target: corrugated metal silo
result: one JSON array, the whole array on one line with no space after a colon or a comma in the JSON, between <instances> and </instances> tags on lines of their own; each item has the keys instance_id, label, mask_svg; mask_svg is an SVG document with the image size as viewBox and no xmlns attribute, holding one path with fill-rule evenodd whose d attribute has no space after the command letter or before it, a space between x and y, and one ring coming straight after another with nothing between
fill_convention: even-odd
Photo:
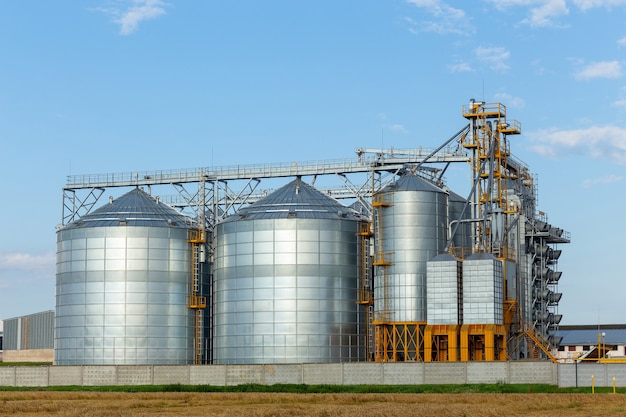
<instances>
[{"instance_id":1,"label":"corrugated metal silo","mask_svg":"<svg viewBox=\"0 0 626 417\"><path fill-rule=\"evenodd\" d=\"M444 251L447 238L448 194L429 182L412 174L407 174L385 188L374 197L374 205L379 207L376 211L374 228L375 238L375 264L379 264L375 272L375 284L374 288L375 312L383 321L400 322L425 322L427 318L427 303L426 284L427 262ZM381 261L384 257L388 262Z\"/></svg>"},{"instance_id":2,"label":"corrugated metal silo","mask_svg":"<svg viewBox=\"0 0 626 417\"><path fill-rule=\"evenodd\" d=\"M427 262L427 288L428 324L455 325L462 324L463 320L463 289L462 262L450 254L441 254Z\"/></svg>"},{"instance_id":3,"label":"corrugated metal silo","mask_svg":"<svg viewBox=\"0 0 626 417\"><path fill-rule=\"evenodd\" d=\"M358 287L357 258L357 236L359 216L348 208L304 183L298 178L265 198L241 210L217 225L214 294L214 322L213 357L216 364L288 363L355 361L364 359L364 337L357 332L362 319L356 300Z\"/></svg>"},{"instance_id":4,"label":"corrugated metal silo","mask_svg":"<svg viewBox=\"0 0 626 417\"><path fill-rule=\"evenodd\" d=\"M57 249L55 349L55 363L61 365L98 364L186 364L194 362L194 317L187 300L191 278L191 253L187 230L195 226L190 219L139 189L135 189L60 229L57 233Z\"/></svg>"},{"instance_id":5,"label":"corrugated metal silo","mask_svg":"<svg viewBox=\"0 0 626 417\"><path fill-rule=\"evenodd\" d=\"M503 325L503 318L504 286L503 266L502 262L489 253L476 253L463 260L463 324L488 324Z\"/></svg>"}]
</instances>

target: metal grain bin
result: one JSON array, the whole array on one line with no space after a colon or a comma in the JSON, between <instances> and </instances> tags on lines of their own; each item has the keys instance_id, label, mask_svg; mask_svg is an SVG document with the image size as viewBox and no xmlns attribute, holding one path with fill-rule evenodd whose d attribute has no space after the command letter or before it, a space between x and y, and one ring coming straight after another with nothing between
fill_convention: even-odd
<instances>
[{"instance_id":1,"label":"metal grain bin","mask_svg":"<svg viewBox=\"0 0 626 417\"><path fill-rule=\"evenodd\" d=\"M463 261L463 324L490 324L503 325L504 279L502 262L489 253L477 253L470 256Z\"/></svg>"},{"instance_id":2,"label":"metal grain bin","mask_svg":"<svg viewBox=\"0 0 626 417\"><path fill-rule=\"evenodd\" d=\"M358 287L357 260L357 236L359 216L353 211L297 179L263 199L241 210L217 225L214 294L214 364L300 363L357 361L364 359L364 338L357 329L363 321L356 300Z\"/></svg>"},{"instance_id":3,"label":"metal grain bin","mask_svg":"<svg viewBox=\"0 0 626 417\"><path fill-rule=\"evenodd\" d=\"M435 257L427 263L427 288L428 324L458 325L463 323L463 289L462 262L450 254L443 254Z\"/></svg>"},{"instance_id":4,"label":"metal grain bin","mask_svg":"<svg viewBox=\"0 0 626 417\"><path fill-rule=\"evenodd\" d=\"M139 189L135 189L60 229L57 233L56 313L55 338L55 363L61 365L100 364L188 364L194 362L194 316L187 303L191 273L191 253L188 241L188 229L195 226L190 219Z\"/></svg>"}]
</instances>

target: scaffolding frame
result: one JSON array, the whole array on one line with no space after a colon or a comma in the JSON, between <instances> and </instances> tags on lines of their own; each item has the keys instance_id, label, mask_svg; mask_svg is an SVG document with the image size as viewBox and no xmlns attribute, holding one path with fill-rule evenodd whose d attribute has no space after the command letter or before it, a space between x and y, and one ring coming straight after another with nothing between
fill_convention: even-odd
<instances>
[{"instance_id":1,"label":"scaffolding frame","mask_svg":"<svg viewBox=\"0 0 626 417\"><path fill-rule=\"evenodd\" d=\"M188 308L192 310L194 314L194 358L195 364L202 364L203 340L202 328L203 324L202 315L203 311L207 306L207 297L202 295L201 286L202 265L204 264L204 245L206 242L206 235L204 231L192 229L189 233L188 241L191 245L191 274L190 293L188 297Z\"/></svg>"}]
</instances>

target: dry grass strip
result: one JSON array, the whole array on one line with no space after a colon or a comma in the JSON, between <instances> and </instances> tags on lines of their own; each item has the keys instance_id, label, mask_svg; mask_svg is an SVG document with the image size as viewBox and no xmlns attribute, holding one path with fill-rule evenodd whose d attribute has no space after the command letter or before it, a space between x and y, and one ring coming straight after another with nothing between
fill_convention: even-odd
<instances>
[{"instance_id":1,"label":"dry grass strip","mask_svg":"<svg viewBox=\"0 0 626 417\"><path fill-rule=\"evenodd\" d=\"M190 416L262 417L305 416L331 417L338 416L352 417L405 416L453 417L548 416L556 417L599 416L626 416L626 396L609 394L594 395L588 394L291 394L269 393L129 393L79 392L0 392L0 416L30 417L35 416L93 417Z\"/></svg>"}]
</instances>

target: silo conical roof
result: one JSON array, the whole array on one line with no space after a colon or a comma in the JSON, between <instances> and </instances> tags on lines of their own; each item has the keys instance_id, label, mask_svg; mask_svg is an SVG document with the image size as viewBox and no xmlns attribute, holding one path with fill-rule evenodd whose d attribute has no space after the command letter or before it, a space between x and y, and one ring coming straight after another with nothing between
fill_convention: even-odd
<instances>
[{"instance_id":1,"label":"silo conical roof","mask_svg":"<svg viewBox=\"0 0 626 417\"><path fill-rule=\"evenodd\" d=\"M456 261L460 261L455 256L449 253L444 253L436 256L432 258L429 262L443 262Z\"/></svg>"},{"instance_id":2,"label":"silo conical roof","mask_svg":"<svg viewBox=\"0 0 626 417\"><path fill-rule=\"evenodd\" d=\"M449 197L449 201L452 202L463 202L463 203L467 202L467 199L464 197L450 190L448 190Z\"/></svg>"},{"instance_id":3,"label":"silo conical roof","mask_svg":"<svg viewBox=\"0 0 626 417\"><path fill-rule=\"evenodd\" d=\"M236 213L226 218L224 222L243 220L288 218L335 219L361 220L359 215L352 209L343 205L329 196L324 194L310 185L298 178L275 191L266 197L240 210Z\"/></svg>"},{"instance_id":4,"label":"silo conical roof","mask_svg":"<svg viewBox=\"0 0 626 417\"><path fill-rule=\"evenodd\" d=\"M140 226L189 228L195 226L195 222L191 218L180 213L170 206L159 201L139 188L136 188L73 222L66 225L63 229L75 228L121 226Z\"/></svg>"},{"instance_id":5,"label":"silo conical roof","mask_svg":"<svg viewBox=\"0 0 626 417\"><path fill-rule=\"evenodd\" d=\"M385 193L403 191L421 191L438 192L442 194L443 190L426 180L417 176L416 174L411 173L407 173L391 184L385 187L380 193Z\"/></svg>"}]
</instances>

